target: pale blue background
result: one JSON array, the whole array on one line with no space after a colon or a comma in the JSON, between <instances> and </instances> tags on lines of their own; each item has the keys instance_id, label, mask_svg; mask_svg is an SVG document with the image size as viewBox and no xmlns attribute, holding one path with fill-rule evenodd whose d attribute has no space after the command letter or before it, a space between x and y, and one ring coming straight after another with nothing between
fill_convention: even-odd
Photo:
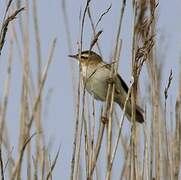
<instances>
[{"instance_id":1,"label":"pale blue background","mask_svg":"<svg viewBox=\"0 0 181 180\"><path fill-rule=\"evenodd\" d=\"M68 49L61 4L61 0L37 0L37 6L39 18L41 44L42 48L42 59L45 64L48 54L48 50L54 37L57 37L58 40L53 59L48 75L44 92L44 99L46 106L43 107L43 126L46 133L46 144L52 137L53 141L53 146L50 153L52 159L61 143L61 148L59 158L53 174L55 179L68 179L70 175L70 164L71 160L75 121L73 99L71 74L70 69L70 60L67 56L69 52ZM181 43L181 25L180 21L181 13L181 2L178 0L160 0L159 6L157 10L158 23L157 28L157 39L162 39L157 46L158 56L163 62L163 67L162 92L161 96L163 97L163 91L167 81L170 70L172 68L174 78L169 93L172 98L173 106L177 97L178 81L178 67ZM98 1L92 0L91 5L92 15L95 23L103 11L112 3L112 7L109 13L103 19L97 30L104 29L100 39L100 46L104 57L108 62L113 52L115 39L120 11L120 1ZM14 42L14 49L12 79L7 119L11 143L14 147L13 154L15 155L17 151L17 146L20 111L21 80L21 69L22 71L21 61L17 52L16 44ZM123 43L119 68L120 73L127 83L130 81L131 71L131 52L132 10L131 3L133 1L128 0L126 6L121 35ZM79 35L79 18L80 8L84 8L86 1L76 0L77 1L66 0L67 9L69 21L69 25L71 29L72 45L73 52L77 51L77 43ZM32 0L30 3L30 57L32 72L37 71L34 65L35 61L35 47L34 32L32 20ZM0 75L0 100L2 100L3 85L5 77L5 70L7 59L8 39L1 56ZM149 100L145 91L147 88L147 74L144 68L140 78L142 91L141 95L145 103ZM88 49L92 33L89 23L85 23L85 30L84 49ZM1 0L0 13L1 18L4 8L4 1ZM74 69L78 72L78 65L72 61ZM22 41L20 33L18 33L18 39ZM14 24L18 24L18 19L14 21ZM20 32L18 26L16 26L17 32ZM47 101L47 95L49 92L50 95ZM23 53L23 48L21 44L21 50Z\"/></svg>"}]
</instances>

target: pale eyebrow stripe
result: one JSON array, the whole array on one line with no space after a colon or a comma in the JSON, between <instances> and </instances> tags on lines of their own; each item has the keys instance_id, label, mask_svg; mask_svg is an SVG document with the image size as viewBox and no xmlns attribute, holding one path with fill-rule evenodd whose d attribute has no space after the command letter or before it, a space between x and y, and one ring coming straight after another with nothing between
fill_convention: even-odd
<instances>
[{"instance_id":1,"label":"pale eyebrow stripe","mask_svg":"<svg viewBox=\"0 0 181 180\"><path fill-rule=\"evenodd\" d=\"M84 58L88 58L88 56L81 55L81 58L86 59Z\"/></svg>"}]
</instances>

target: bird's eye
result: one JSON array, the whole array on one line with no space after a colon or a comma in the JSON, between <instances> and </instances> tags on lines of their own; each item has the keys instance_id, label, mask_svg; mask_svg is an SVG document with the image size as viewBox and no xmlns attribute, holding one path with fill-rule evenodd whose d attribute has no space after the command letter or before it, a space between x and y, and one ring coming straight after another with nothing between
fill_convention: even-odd
<instances>
[{"instance_id":1,"label":"bird's eye","mask_svg":"<svg viewBox=\"0 0 181 180\"><path fill-rule=\"evenodd\" d=\"M82 55L81 58L83 59L87 59L87 56Z\"/></svg>"}]
</instances>

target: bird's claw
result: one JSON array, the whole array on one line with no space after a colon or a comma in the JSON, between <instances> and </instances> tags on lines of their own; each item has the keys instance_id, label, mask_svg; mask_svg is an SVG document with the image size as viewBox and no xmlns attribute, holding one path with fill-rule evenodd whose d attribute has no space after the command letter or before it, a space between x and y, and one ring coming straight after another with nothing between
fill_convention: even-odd
<instances>
[{"instance_id":1,"label":"bird's claw","mask_svg":"<svg viewBox=\"0 0 181 180\"><path fill-rule=\"evenodd\" d=\"M107 83L110 84L114 84L116 82L116 78L114 77L109 77L111 78L107 79Z\"/></svg>"},{"instance_id":2,"label":"bird's claw","mask_svg":"<svg viewBox=\"0 0 181 180\"><path fill-rule=\"evenodd\" d=\"M103 124L107 124L108 122L108 118L104 116L101 116L101 121Z\"/></svg>"}]
</instances>

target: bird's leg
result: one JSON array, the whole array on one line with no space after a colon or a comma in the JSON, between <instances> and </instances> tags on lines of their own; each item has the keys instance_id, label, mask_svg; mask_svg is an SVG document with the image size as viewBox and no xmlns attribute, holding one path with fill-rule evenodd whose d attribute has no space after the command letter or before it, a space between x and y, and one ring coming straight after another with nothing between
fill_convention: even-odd
<instances>
[{"instance_id":1,"label":"bird's leg","mask_svg":"<svg viewBox=\"0 0 181 180\"><path fill-rule=\"evenodd\" d=\"M116 83L116 76L114 76L109 78L105 81L109 84L113 84ZM103 124L107 124L109 120L107 117L103 116L101 116L101 120Z\"/></svg>"}]
</instances>

